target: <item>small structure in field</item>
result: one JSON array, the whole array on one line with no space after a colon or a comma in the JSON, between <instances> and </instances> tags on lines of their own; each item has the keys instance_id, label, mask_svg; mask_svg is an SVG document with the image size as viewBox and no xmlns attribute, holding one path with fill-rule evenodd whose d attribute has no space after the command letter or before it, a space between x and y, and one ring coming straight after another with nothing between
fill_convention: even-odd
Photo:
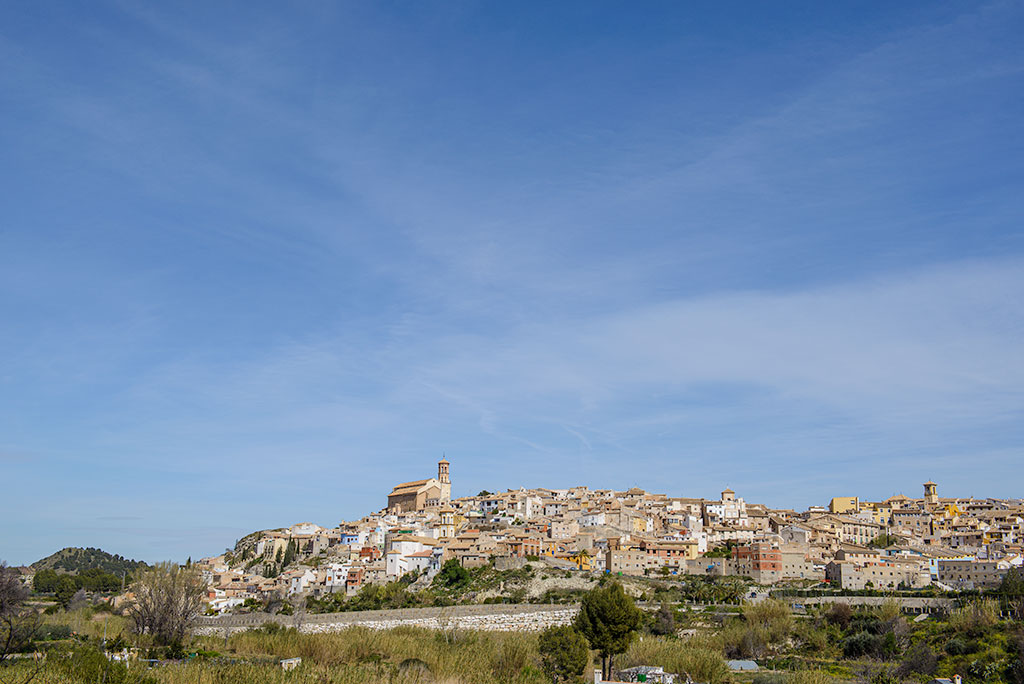
<instances>
[{"instance_id":1,"label":"small structure in field","mask_svg":"<svg viewBox=\"0 0 1024 684\"><path fill-rule=\"evenodd\" d=\"M618 671L619 681L624 682L631 682L647 684L674 684L676 675L671 673L666 673L662 667L658 666L638 666Z\"/></svg>"}]
</instances>

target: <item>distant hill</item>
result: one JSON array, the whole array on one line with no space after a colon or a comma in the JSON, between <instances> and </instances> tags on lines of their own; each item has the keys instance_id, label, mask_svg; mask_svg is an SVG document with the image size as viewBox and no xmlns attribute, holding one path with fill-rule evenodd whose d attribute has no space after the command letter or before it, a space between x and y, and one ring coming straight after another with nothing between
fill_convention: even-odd
<instances>
[{"instance_id":1,"label":"distant hill","mask_svg":"<svg viewBox=\"0 0 1024 684\"><path fill-rule=\"evenodd\" d=\"M119 555L114 555L97 548L78 548L68 547L57 552L32 564L32 568L37 571L45 569L50 569L74 574L91 569L99 569L104 572L119 575L123 572L129 573L148 567L145 562L126 559Z\"/></svg>"}]
</instances>

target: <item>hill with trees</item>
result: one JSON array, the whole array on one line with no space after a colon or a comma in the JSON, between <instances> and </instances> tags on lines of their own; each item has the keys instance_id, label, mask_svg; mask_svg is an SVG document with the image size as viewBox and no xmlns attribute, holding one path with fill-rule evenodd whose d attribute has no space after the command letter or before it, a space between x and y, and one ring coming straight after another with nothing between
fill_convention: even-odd
<instances>
[{"instance_id":1,"label":"hill with trees","mask_svg":"<svg viewBox=\"0 0 1024 684\"><path fill-rule=\"evenodd\" d=\"M98 570L120 577L122 573L131 574L148 566L145 562L128 559L121 556L108 553L100 549L67 547L57 552L32 564L32 568L37 571L50 570L73 574L78 574L88 570Z\"/></svg>"}]
</instances>

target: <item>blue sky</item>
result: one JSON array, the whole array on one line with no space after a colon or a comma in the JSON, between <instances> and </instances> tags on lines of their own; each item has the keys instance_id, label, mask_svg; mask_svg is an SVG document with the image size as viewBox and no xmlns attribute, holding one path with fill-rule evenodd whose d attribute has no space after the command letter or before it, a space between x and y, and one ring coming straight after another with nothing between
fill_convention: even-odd
<instances>
[{"instance_id":1,"label":"blue sky","mask_svg":"<svg viewBox=\"0 0 1024 684\"><path fill-rule=\"evenodd\" d=\"M431 475L443 452L451 461L455 495L520 486L642 487L675 495L712 496L728 485L749 501L800 508L841 494L880 498L935 478L942 493L1024 497L1024 136L1024 5L1017 3L483 3L55 3L5 3L0 11L0 391L0 559L25 564L67 545L94 546L146 560L215 554L249 531L307 520L329 525L381 508L392 483Z\"/></svg>"}]
</instances>

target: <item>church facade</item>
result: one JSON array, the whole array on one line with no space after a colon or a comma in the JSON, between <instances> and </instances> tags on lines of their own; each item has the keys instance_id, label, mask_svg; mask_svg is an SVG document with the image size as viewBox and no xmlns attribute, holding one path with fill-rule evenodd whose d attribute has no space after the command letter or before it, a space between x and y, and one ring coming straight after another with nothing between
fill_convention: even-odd
<instances>
[{"instance_id":1,"label":"church facade","mask_svg":"<svg viewBox=\"0 0 1024 684\"><path fill-rule=\"evenodd\" d=\"M451 487L449 475L449 468L450 464L445 458L438 463L438 477L403 483L396 485L388 496L387 508L389 512L410 512L440 505L451 500Z\"/></svg>"}]
</instances>

